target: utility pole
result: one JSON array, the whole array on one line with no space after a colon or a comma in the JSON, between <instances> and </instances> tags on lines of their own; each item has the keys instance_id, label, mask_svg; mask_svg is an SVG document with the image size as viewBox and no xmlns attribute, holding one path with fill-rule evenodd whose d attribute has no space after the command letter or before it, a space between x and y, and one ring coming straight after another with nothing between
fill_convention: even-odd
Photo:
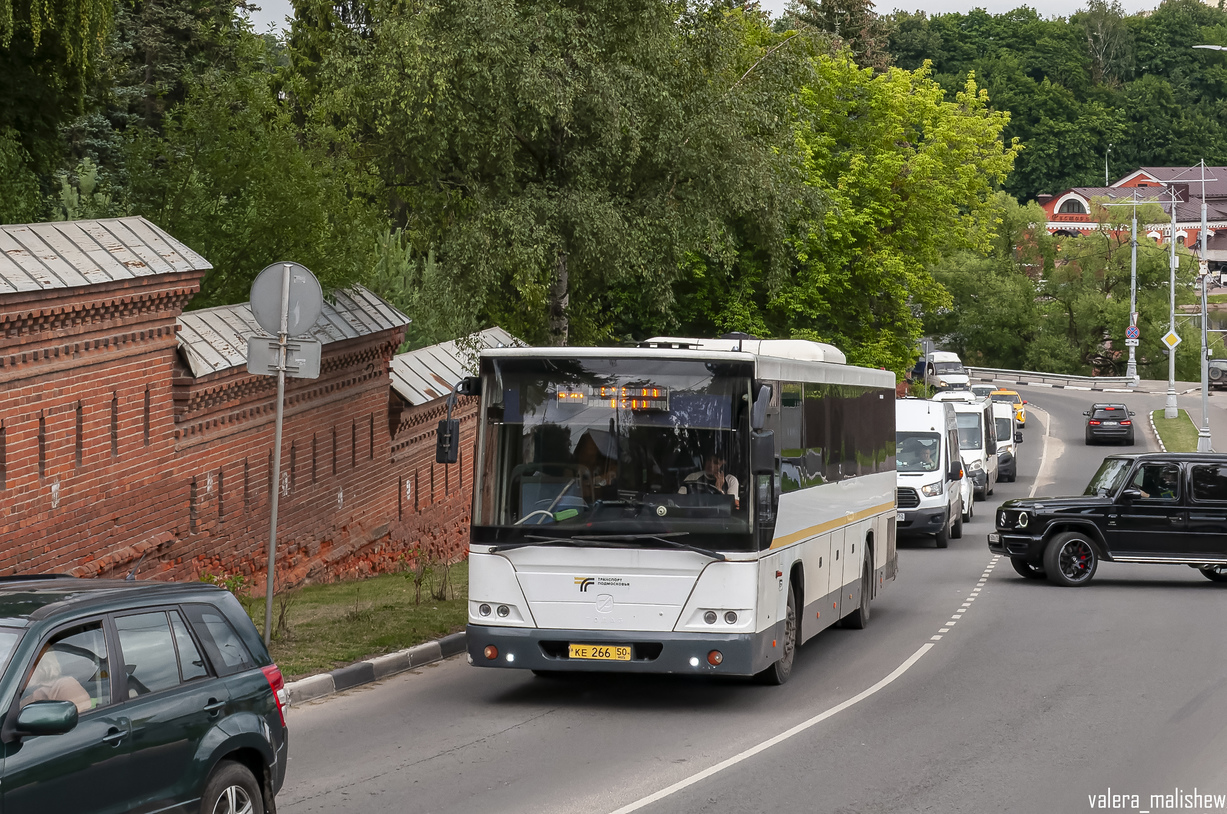
<instances>
[{"instance_id":1,"label":"utility pole","mask_svg":"<svg viewBox=\"0 0 1227 814\"><path fill-rule=\"evenodd\" d=\"M1131 233L1131 278L1129 319L1130 327L1136 330L1138 317L1137 306L1137 207L1140 202L1135 187L1129 203L1104 204L1108 207L1119 206L1132 206ZM1126 342L1128 346L1128 359L1126 375L1130 380L1130 386L1138 386L1140 382L1137 370L1136 354L1137 338L1127 338Z\"/></svg>"},{"instance_id":2,"label":"utility pole","mask_svg":"<svg viewBox=\"0 0 1227 814\"><path fill-rule=\"evenodd\" d=\"M1198 432L1197 452L1211 452L1211 433L1208 421L1209 417L1208 404L1208 365L1207 332L1208 311L1207 306L1207 288L1209 277L1207 254L1207 205L1205 187L1205 162L1203 157L1201 161L1201 220L1199 238L1199 271L1201 275L1201 362L1200 366L1201 380L1202 422Z\"/></svg>"},{"instance_id":3,"label":"utility pole","mask_svg":"<svg viewBox=\"0 0 1227 814\"><path fill-rule=\"evenodd\" d=\"M1109 143L1105 152L1105 187L1110 187L1108 157L1113 145Z\"/></svg>"},{"instance_id":4,"label":"utility pole","mask_svg":"<svg viewBox=\"0 0 1227 814\"><path fill-rule=\"evenodd\" d=\"M1170 189L1171 199L1170 261L1170 279L1169 283L1170 299L1169 319L1170 325L1170 334L1175 337L1175 301L1176 271L1178 264L1176 253L1177 201L1176 191L1174 186ZM1170 344L1168 353L1169 357L1169 374L1168 387L1164 412L1164 418L1171 419L1178 417L1177 395L1175 389L1175 346Z\"/></svg>"}]
</instances>

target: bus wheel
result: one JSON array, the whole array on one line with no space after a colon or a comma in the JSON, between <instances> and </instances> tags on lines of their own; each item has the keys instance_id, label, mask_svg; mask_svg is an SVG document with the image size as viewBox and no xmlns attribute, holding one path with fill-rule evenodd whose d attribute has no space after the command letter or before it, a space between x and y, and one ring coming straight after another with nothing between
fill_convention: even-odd
<instances>
[{"instance_id":1,"label":"bus wheel","mask_svg":"<svg viewBox=\"0 0 1227 814\"><path fill-rule=\"evenodd\" d=\"M961 513L955 516L953 527L950 533L950 538L955 539L961 539L963 535L963 519Z\"/></svg>"},{"instance_id":2,"label":"bus wheel","mask_svg":"<svg viewBox=\"0 0 1227 814\"><path fill-rule=\"evenodd\" d=\"M870 617L870 594L872 585L870 567L868 561L863 564L861 583L861 595L859 607L846 617L843 621L844 626L853 629L865 629Z\"/></svg>"},{"instance_id":3,"label":"bus wheel","mask_svg":"<svg viewBox=\"0 0 1227 814\"><path fill-rule=\"evenodd\" d=\"M774 685L781 685L789 679L794 664L797 641L797 623L796 604L793 590L790 585L788 595L783 640L780 644L782 652L780 659L775 662L756 677L764 683Z\"/></svg>"}]
</instances>

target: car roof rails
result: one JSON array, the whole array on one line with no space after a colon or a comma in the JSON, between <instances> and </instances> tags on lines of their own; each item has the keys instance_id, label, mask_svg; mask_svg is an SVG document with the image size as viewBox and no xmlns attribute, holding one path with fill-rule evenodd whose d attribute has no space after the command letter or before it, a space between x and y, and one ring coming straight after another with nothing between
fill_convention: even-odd
<instances>
[{"instance_id":1,"label":"car roof rails","mask_svg":"<svg viewBox=\"0 0 1227 814\"><path fill-rule=\"evenodd\" d=\"M0 582L12 582L35 581L58 579L78 579L70 574L53 573L51 574L22 574L0 575Z\"/></svg>"}]
</instances>

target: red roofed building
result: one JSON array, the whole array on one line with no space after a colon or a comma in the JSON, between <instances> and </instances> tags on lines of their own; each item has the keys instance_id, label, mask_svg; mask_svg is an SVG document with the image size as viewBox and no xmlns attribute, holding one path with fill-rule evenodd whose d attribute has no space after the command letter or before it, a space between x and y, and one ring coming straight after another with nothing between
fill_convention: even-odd
<instances>
[{"instance_id":1,"label":"red roofed building","mask_svg":"<svg viewBox=\"0 0 1227 814\"><path fill-rule=\"evenodd\" d=\"M1139 231L1163 244L1171 239L1172 226L1170 218L1173 191L1177 197L1175 237L1178 244L1193 247L1200 247L1202 191L1201 167L1143 167L1125 176L1110 186L1070 188L1057 195L1039 195L1037 200L1048 216L1048 231L1053 234L1076 235L1100 229L1090 214L1092 199L1107 199L1112 203L1126 203L1136 196L1141 202L1158 204L1169 216L1161 222L1139 224ZM1212 269L1227 265L1227 167L1209 167L1205 168L1204 198L1207 206L1208 260Z\"/></svg>"}]
</instances>

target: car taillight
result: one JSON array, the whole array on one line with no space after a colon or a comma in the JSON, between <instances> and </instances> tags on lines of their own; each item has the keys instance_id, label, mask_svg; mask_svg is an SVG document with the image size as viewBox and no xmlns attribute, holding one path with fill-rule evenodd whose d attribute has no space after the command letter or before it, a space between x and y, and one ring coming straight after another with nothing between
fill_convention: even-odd
<instances>
[{"instance_id":1,"label":"car taillight","mask_svg":"<svg viewBox=\"0 0 1227 814\"><path fill-rule=\"evenodd\" d=\"M1097 420L1090 420L1088 423L1091 425L1099 425L1101 422Z\"/></svg>"},{"instance_id":2,"label":"car taillight","mask_svg":"<svg viewBox=\"0 0 1227 814\"><path fill-rule=\"evenodd\" d=\"M267 680L274 696L283 728L286 724L284 714L284 709L288 704L288 697L286 692L284 679L281 672L275 664L261 668Z\"/></svg>"},{"instance_id":3,"label":"car taillight","mask_svg":"<svg viewBox=\"0 0 1227 814\"><path fill-rule=\"evenodd\" d=\"M1131 424L1131 420L1123 420L1118 423L1123 426L1130 426Z\"/></svg>"}]
</instances>

